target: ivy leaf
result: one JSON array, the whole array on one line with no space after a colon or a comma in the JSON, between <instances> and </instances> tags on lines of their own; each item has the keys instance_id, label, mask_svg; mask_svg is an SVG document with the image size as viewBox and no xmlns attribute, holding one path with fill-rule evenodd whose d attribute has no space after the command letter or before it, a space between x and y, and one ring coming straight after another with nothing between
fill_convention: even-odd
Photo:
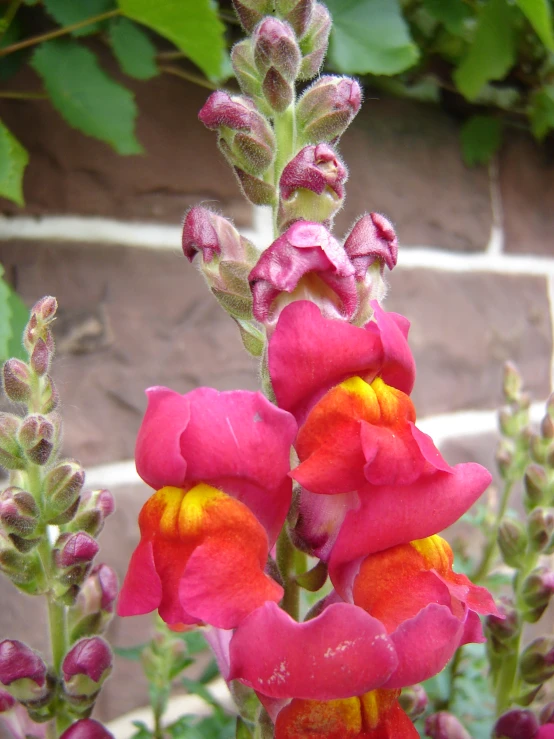
<instances>
[{"instance_id":1,"label":"ivy leaf","mask_svg":"<svg viewBox=\"0 0 554 739\"><path fill-rule=\"evenodd\" d=\"M473 43L464 59L454 73L454 80L461 93L469 100L475 99L486 82L503 78L515 61L515 50L512 17L512 10L505 0L490 0L481 10Z\"/></svg>"},{"instance_id":2,"label":"ivy leaf","mask_svg":"<svg viewBox=\"0 0 554 739\"><path fill-rule=\"evenodd\" d=\"M419 51L410 36L407 25L402 15L398 0L326 0L326 4L333 17L333 28L330 45L330 59L333 65L338 71L348 74L361 74L392 75L403 71L414 65L419 57Z\"/></svg>"},{"instance_id":3,"label":"ivy leaf","mask_svg":"<svg viewBox=\"0 0 554 739\"><path fill-rule=\"evenodd\" d=\"M22 339L24 330L29 318L29 310L21 298L12 288L8 286L8 303L11 314L11 337L8 343L7 357L15 357L23 360L27 359L27 354L23 347Z\"/></svg>"},{"instance_id":4,"label":"ivy leaf","mask_svg":"<svg viewBox=\"0 0 554 739\"><path fill-rule=\"evenodd\" d=\"M461 34L464 30L465 21L471 16L471 10L464 4L463 0L448 0L448 3L443 0L423 0L423 5L426 9L433 17L444 25L449 32L456 36Z\"/></svg>"},{"instance_id":5,"label":"ivy leaf","mask_svg":"<svg viewBox=\"0 0 554 739\"><path fill-rule=\"evenodd\" d=\"M111 22L109 28L109 37L112 49L123 71L130 76L142 80L150 79L159 73L155 60L156 48L148 36L139 26L125 18L118 18Z\"/></svg>"},{"instance_id":6,"label":"ivy leaf","mask_svg":"<svg viewBox=\"0 0 554 739\"><path fill-rule=\"evenodd\" d=\"M29 160L29 156L26 150L12 134L6 126L0 121L0 196L4 197L22 206L24 202L22 187L23 174Z\"/></svg>"},{"instance_id":7,"label":"ivy leaf","mask_svg":"<svg viewBox=\"0 0 554 739\"><path fill-rule=\"evenodd\" d=\"M2 279L3 269L0 264L0 349L0 361L3 361L9 357L9 346L12 336L11 317L12 317L9 299L10 289L7 283Z\"/></svg>"},{"instance_id":8,"label":"ivy leaf","mask_svg":"<svg viewBox=\"0 0 554 739\"><path fill-rule=\"evenodd\" d=\"M44 4L49 14L62 26L67 26L75 24L113 9L115 7L113 0L77 0L44 0ZM71 35L78 36L82 36L89 35L98 31L101 27L101 23L92 23L82 28L73 31Z\"/></svg>"},{"instance_id":9,"label":"ivy leaf","mask_svg":"<svg viewBox=\"0 0 554 739\"><path fill-rule=\"evenodd\" d=\"M550 4L548 0L516 0L517 4L532 26L544 45L550 50L554 52L554 35L552 25L552 13Z\"/></svg>"},{"instance_id":10,"label":"ivy leaf","mask_svg":"<svg viewBox=\"0 0 554 739\"><path fill-rule=\"evenodd\" d=\"M42 78L53 105L67 122L84 133L108 143L121 155L142 153L142 148L134 135L134 124L137 111L132 92L113 80L101 69L94 54L74 41L66 40L50 41L39 46L30 63Z\"/></svg>"},{"instance_id":11,"label":"ivy leaf","mask_svg":"<svg viewBox=\"0 0 554 739\"><path fill-rule=\"evenodd\" d=\"M550 130L554 129L554 85L549 85L538 90L532 95L529 113L531 124L531 128L534 135L538 140L542 140Z\"/></svg>"},{"instance_id":12,"label":"ivy leaf","mask_svg":"<svg viewBox=\"0 0 554 739\"><path fill-rule=\"evenodd\" d=\"M473 166L479 164L487 164L498 150L502 142L502 124L499 119L483 115L477 115L471 117L463 126L461 132L461 140L463 157L465 162L468 166Z\"/></svg>"},{"instance_id":13,"label":"ivy leaf","mask_svg":"<svg viewBox=\"0 0 554 739\"><path fill-rule=\"evenodd\" d=\"M216 6L209 0L117 0L124 15L150 28L171 41L193 61L210 78L219 79L223 72L225 53L224 24L219 20Z\"/></svg>"}]
</instances>

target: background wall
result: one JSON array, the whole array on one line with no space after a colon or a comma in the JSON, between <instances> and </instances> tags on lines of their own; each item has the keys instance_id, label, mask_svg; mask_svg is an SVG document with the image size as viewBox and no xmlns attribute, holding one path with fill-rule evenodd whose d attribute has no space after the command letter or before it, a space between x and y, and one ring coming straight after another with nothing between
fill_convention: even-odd
<instances>
[{"instance_id":1,"label":"background wall","mask_svg":"<svg viewBox=\"0 0 554 739\"><path fill-rule=\"evenodd\" d=\"M147 154L124 159L66 126L46 102L1 101L1 116L32 154L25 180L27 206L23 211L2 200L0 224L0 258L9 279L29 306L44 294L56 294L60 305L54 374L63 400L66 454L81 461L88 469L87 485L112 488L118 506L101 539L101 558L115 567L121 578L138 537L136 517L149 491L136 477L132 460L135 436L145 407L144 388L157 383L185 392L201 384L223 388L257 389L257 364L243 351L235 326L206 291L202 279L181 254L179 221L188 205L207 200L232 217L250 238L266 246L272 241L268 212L254 210L242 199L227 167L215 148L215 137L196 120L208 92L178 80L162 77L136 87L140 117L138 134ZM544 401L551 389L554 277L554 166L531 140L517 135L509 136L493 169L467 169L460 160L458 123L436 108L397 100L377 99L368 92L363 110L341 142L341 152L350 168L346 207L336 220L336 234L342 237L356 216L367 210L380 211L395 223L401 246L398 265L391 276L386 308L404 313L412 320L411 343L419 369L414 398L423 429L432 433L450 463L474 459L492 468L495 442L495 409L500 402L502 366L506 359L516 360L536 401ZM144 682L134 664L118 661L115 673L100 699L98 717L111 718L147 701ZM41 647L38 627L29 617L29 600L0 579L0 637L23 638ZM148 639L149 617L114 621L110 637L116 645L130 645Z\"/></svg>"}]
</instances>

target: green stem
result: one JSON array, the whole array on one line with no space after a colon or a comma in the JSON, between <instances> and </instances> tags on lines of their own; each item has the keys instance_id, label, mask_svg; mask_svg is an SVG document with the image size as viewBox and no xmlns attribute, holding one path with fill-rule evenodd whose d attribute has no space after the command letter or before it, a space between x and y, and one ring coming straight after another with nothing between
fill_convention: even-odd
<instances>
[{"instance_id":1,"label":"green stem","mask_svg":"<svg viewBox=\"0 0 554 739\"><path fill-rule=\"evenodd\" d=\"M22 0L11 0L11 2L0 22L0 40L1 40L9 28L19 8L22 3Z\"/></svg>"},{"instance_id":2,"label":"green stem","mask_svg":"<svg viewBox=\"0 0 554 739\"><path fill-rule=\"evenodd\" d=\"M274 167L273 185L278 189L280 176L285 166L297 154L297 141L295 104L294 102L282 113L276 114L274 120L274 128L277 146ZM273 208L274 237L277 238L279 231L277 223L278 211L278 202Z\"/></svg>"},{"instance_id":3,"label":"green stem","mask_svg":"<svg viewBox=\"0 0 554 739\"><path fill-rule=\"evenodd\" d=\"M27 99L31 100L40 99L48 99L49 96L45 93L24 92L10 91L0 91L0 98L11 99Z\"/></svg>"},{"instance_id":4,"label":"green stem","mask_svg":"<svg viewBox=\"0 0 554 739\"><path fill-rule=\"evenodd\" d=\"M286 523L279 536L277 543L277 563L280 572L283 578L285 591L282 603L282 607L290 616L296 620L299 618L299 587L294 577L295 573L295 549L290 539Z\"/></svg>"},{"instance_id":5,"label":"green stem","mask_svg":"<svg viewBox=\"0 0 554 739\"><path fill-rule=\"evenodd\" d=\"M477 584L485 580L488 575L495 555L497 550L497 541L500 525L506 511L515 480L507 480L504 487L500 504L493 527L491 532L480 563L475 572L470 579Z\"/></svg>"},{"instance_id":6,"label":"green stem","mask_svg":"<svg viewBox=\"0 0 554 739\"><path fill-rule=\"evenodd\" d=\"M121 12L118 8L89 18L83 21L43 34L33 37L0 49L0 57L2 57L19 50L33 46L46 41L66 35L74 31L92 24L98 22L120 15Z\"/></svg>"},{"instance_id":7,"label":"green stem","mask_svg":"<svg viewBox=\"0 0 554 739\"><path fill-rule=\"evenodd\" d=\"M210 90L217 90L221 88L207 79L195 74L188 72L182 68L168 65L159 65L159 70L166 73L176 76Z\"/></svg>"}]
</instances>

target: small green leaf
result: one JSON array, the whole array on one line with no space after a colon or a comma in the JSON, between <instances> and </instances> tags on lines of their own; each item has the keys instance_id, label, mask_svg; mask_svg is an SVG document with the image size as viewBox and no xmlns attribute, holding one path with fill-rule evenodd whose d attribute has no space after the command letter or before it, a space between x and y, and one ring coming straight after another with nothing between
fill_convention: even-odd
<instances>
[{"instance_id":1,"label":"small green leaf","mask_svg":"<svg viewBox=\"0 0 554 739\"><path fill-rule=\"evenodd\" d=\"M109 37L113 51L123 71L130 76L140 80L150 79L159 73L155 60L156 48L148 36L139 26L125 18L118 18L111 22L109 28Z\"/></svg>"},{"instance_id":2,"label":"small green leaf","mask_svg":"<svg viewBox=\"0 0 554 739\"><path fill-rule=\"evenodd\" d=\"M253 735L248 726L243 719L239 716L237 716L236 723L235 735L235 739L252 739Z\"/></svg>"},{"instance_id":3,"label":"small green leaf","mask_svg":"<svg viewBox=\"0 0 554 739\"><path fill-rule=\"evenodd\" d=\"M517 4L532 26L544 45L550 50L554 52L554 36L552 24L552 11L551 6L548 0L516 0Z\"/></svg>"},{"instance_id":4,"label":"small green leaf","mask_svg":"<svg viewBox=\"0 0 554 739\"><path fill-rule=\"evenodd\" d=\"M8 343L8 357L15 357L23 360L27 360L27 352L23 349L22 339L24 330L29 318L29 310L21 298L12 288L8 286L9 292L8 299L9 309L11 312L11 337Z\"/></svg>"},{"instance_id":5,"label":"small green leaf","mask_svg":"<svg viewBox=\"0 0 554 739\"><path fill-rule=\"evenodd\" d=\"M132 92L110 78L100 67L94 54L74 41L65 39L50 41L38 47L30 64L42 78L54 106L67 122L84 133L108 143L121 155L142 153L142 148L134 135L134 124L137 111Z\"/></svg>"},{"instance_id":6,"label":"small green leaf","mask_svg":"<svg viewBox=\"0 0 554 739\"><path fill-rule=\"evenodd\" d=\"M529 113L531 124L531 128L534 135L538 140L543 140L550 130L554 129L554 85L549 85L538 90L532 95Z\"/></svg>"},{"instance_id":7,"label":"small green leaf","mask_svg":"<svg viewBox=\"0 0 554 739\"><path fill-rule=\"evenodd\" d=\"M175 636L180 638L187 644L187 654L192 655L197 654L207 649L207 644L201 632L202 631L188 631L184 632L175 632Z\"/></svg>"},{"instance_id":8,"label":"small green leaf","mask_svg":"<svg viewBox=\"0 0 554 739\"><path fill-rule=\"evenodd\" d=\"M27 151L11 133L7 127L0 121L0 196L4 197L22 206L24 202L22 186L23 174L29 160L29 156Z\"/></svg>"},{"instance_id":9,"label":"small green leaf","mask_svg":"<svg viewBox=\"0 0 554 739\"><path fill-rule=\"evenodd\" d=\"M479 164L487 164L500 147L502 140L502 124L499 119L488 116L477 115L470 118L462 127L461 134L462 151L465 163L469 166L473 166Z\"/></svg>"},{"instance_id":10,"label":"small green leaf","mask_svg":"<svg viewBox=\"0 0 554 739\"><path fill-rule=\"evenodd\" d=\"M390 75L399 73L414 65L419 57L419 51L410 36L408 27L402 15L398 0L326 0L326 4L333 17L333 27L330 46L330 59L333 65L338 71L348 74L365 74Z\"/></svg>"},{"instance_id":11,"label":"small green leaf","mask_svg":"<svg viewBox=\"0 0 554 739\"><path fill-rule=\"evenodd\" d=\"M475 99L486 82L503 78L515 61L515 51L513 27L513 12L506 0L489 0L480 13L474 40L467 54L453 75L457 87L468 100Z\"/></svg>"},{"instance_id":12,"label":"small green leaf","mask_svg":"<svg viewBox=\"0 0 554 739\"><path fill-rule=\"evenodd\" d=\"M142 644L130 647L113 647L113 650L116 655L128 660L133 661L139 661L141 657L144 650L148 645L147 643Z\"/></svg>"},{"instance_id":13,"label":"small green leaf","mask_svg":"<svg viewBox=\"0 0 554 739\"><path fill-rule=\"evenodd\" d=\"M65 26L72 25L114 9L114 0L44 0L44 4L48 12L60 25ZM71 35L78 36L84 36L97 32L101 27L101 23L92 23L82 28L73 31Z\"/></svg>"},{"instance_id":14,"label":"small green leaf","mask_svg":"<svg viewBox=\"0 0 554 739\"><path fill-rule=\"evenodd\" d=\"M170 667L168 676L170 681L174 679L185 669L195 662L190 658L186 657L186 655L182 655L176 659Z\"/></svg>"},{"instance_id":15,"label":"small green leaf","mask_svg":"<svg viewBox=\"0 0 554 739\"><path fill-rule=\"evenodd\" d=\"M448 31L454 35L461 35L465 29L465 23L471 16L471 12L467 5L461 0L449 0L446 2L443 0L423 0L423 5L434 17L446 27Z\"/></svg>"},{"instance_id":16,"label":"small green leaf","mask_svg":"<svg viewBox=\"0 0 554 739\"><path fill-rule=\"evenodd\" d=\"M0 361L3 361L9 357L9 346L12 336L11 320L12 316L9 300L10 289L8 285L2 278L4 270L0 264Z\"/></svg>"},{"instance_id":17,"label":"small green leaf","mask_svg":"<svg viewBox=\"0 0 554 739\"><path fill-rule=\"evenodd\" d=\"M170 40L211 78L218 79L223 75L224 67L225 41L224 37L225 27L219 19L216 4L208 0L118 0L122 12L128 17L151 28L161 35Z\"/></svg>"}]
</instances>

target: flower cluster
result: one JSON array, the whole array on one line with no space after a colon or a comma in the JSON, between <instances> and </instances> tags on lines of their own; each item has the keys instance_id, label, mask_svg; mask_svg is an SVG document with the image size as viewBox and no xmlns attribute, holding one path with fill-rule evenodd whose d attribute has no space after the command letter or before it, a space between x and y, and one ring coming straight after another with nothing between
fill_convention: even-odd
<instances>
[{"instance_id":1,"label":"flower cluster","mask_svg":"<svg viewBox=\"0 0 554 739\"><path fill-rule=\"evenodd\" d=\"M200 388L183 395L162 387L151 388L135 451L138 473L156 491L145 504L139 518L141 536L120 595L118 613L129 616L157 610L170 626L203 625L226 681L256 692L270 733L279 739L417 737L417 732L398 700L401 691L440 672L461 644L484 641L478 614L501 616L488 591L453 571L453 552L439 532L456 521L489 486L491 475L478 464L448 465L428 436L418 429L411 396L416 368L408 343L409 320L380 307L385 293L384 270L396 266L398 247L393 225L379 213L362 215L342 242L331 233L332 220L343 200L347 171L334 146L360 107L360 86L350 78L322 76L295 101L293 81L315 76L325 51L331 21L324 6L304 0L235 0L236 11L251 37L235 46L232 59L244 96L214 92L200 113L201 122L218 133L219 144L251 202L273 207L276 239L263 251L246 241L225 218L201 206L190 209L183 224L183 251L191 261L197 257L211 291L239 326L246 349L260 358L265 394ZM322 593L310 610L300 608L301 589ZM296 568L310 557L313 568Z\"/></svg>"}]
</instances>

